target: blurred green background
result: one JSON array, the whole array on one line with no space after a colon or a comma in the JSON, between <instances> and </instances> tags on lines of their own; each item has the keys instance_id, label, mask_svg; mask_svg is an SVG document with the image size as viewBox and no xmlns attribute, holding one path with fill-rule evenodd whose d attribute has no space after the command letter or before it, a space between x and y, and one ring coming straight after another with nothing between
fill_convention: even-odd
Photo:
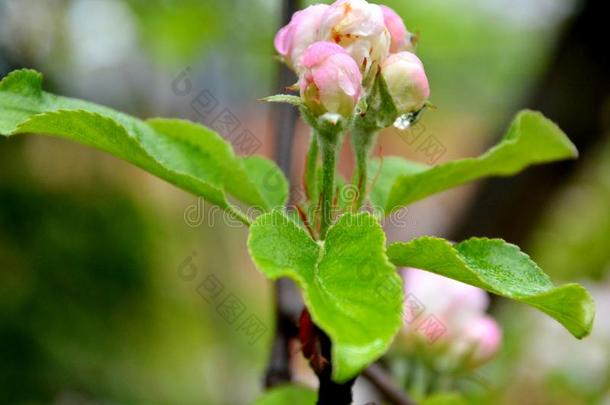
<instances>
[{"instance_id":1,"label":"blurred green background","mask_svg":"<svg viewBox=\"0 0 610 405\"><path fill-rule=\"evenodd\" d=\"M138 404L143 403L246 404L260 393L273 330L270 286L251 264L245 249L246 230L225 225L221 214L199 204L196 199L110 156L61 140L30 136L0 141L0 404ZM517 109L529 107L553 109L560 99L574 103L568 124L578 130L578 118L599 123L583 129L583 154L578 162L549 168L553 181L546 182L543 172L521 191L527 196L510 219L514 223L528 223L518 232L504 227L492 202L473 211L477 201L486 201L486 185L464 186L415 205L407 212L407 228L387 230L391 237L404 239L418 234L457 235L479 217L486 217L493 234L521 244L557 282L580 281L591 287L599 308L593 335L580 343L530 309L503 301L494 302L493 311L504 327L505 339L501 355L479 372L485 387L468 390L471 400L486 403L567 404L610 404L610 155L608 86L591 75L584 88L562 75L555 84L552 73L565 60L557 57L563 47L581 49L572 32L588 3L568 0L387 0L404 18L409 30L420 34L418 53L426 65L436 109L425 114L423 124L447 149L440 162L478 154L494 142ZM280 0L0 0L0 75L20 67L32 67L44 73L46 90L102 103L138 116L178 116L214 126L216 115L226 108L262 143L257 152L273 157L273 114L257 99L273 93L277 67L272 42L280 21ZM266 329L255 342L219 314L219 301L207 300L197 287L210 275L224 285L222 296L236 296L247 314L255 315ZM388 151L422 161L426 157L389 130L376 153ZM298 180L308 133L299 123L294 148L294 174ZM586 68L607 78L607 44L600 46L601 62L585 52L570 57L592 59ZM213 112L200 115L190 104L204 90L218 103ZM590 98L602 114L577 102L574 94L588 94L586 86L606 91L601 100ZM178 275L186 262L196 274L192 281ZM352 163L346 151L341 169L349 175Z\"/></svg>"}]
</instances>

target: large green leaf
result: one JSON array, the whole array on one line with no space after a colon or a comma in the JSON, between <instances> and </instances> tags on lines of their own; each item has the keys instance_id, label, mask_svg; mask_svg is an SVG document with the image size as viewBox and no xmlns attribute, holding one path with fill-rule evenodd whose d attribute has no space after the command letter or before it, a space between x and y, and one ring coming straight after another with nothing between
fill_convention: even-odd
<instances>
[{"instance_id":1,"label":"large green leaf","mask_svg":"<svg viewBox=\"0 0 610 405\"><path fill-rule=\"evenodd\" d=\"M315 392L308 388L296 385L284 385L272 389L268 391L254 402L253 405L314 405L316 402L317 396Z\"/></svg>"},{"instance_id":2,"label":"large green leaf","mask_svg":"<svg viewBox=\"0 0 610 405\"><path fill-rule=\"evenodd\" d=\"M276 164L270 160L259 156L250 156L242 159L247 173L249 181L260 194L266 203L266 207L277 208L283 207L287 202L289 191L289 185L288 181L281 170L279 170ZM246 201L248 195L244 193L243 183L237 182L232 182L232 186L231 191L234 195L239 196L242 201Z\"/></svg>"},{"instance_id":3,"label":"large green leaf","mask_svg":"<svg viewBox=\"0 0 610 405\"><path fill-rule=\"evenodd\" d=\"M502 141L479 157L462 159L431 167L411 162L398 158L385 158L382 163L382 168L371 193L371 201L376 207L383 208L387 215L404 206L434 194L471 181L490 176L509 176L519 172L530 165L577 157L577 150L564 133L551 121L545 118L541 113L527 110L521 112L516 116ZM370 174L373 179L379 169L380 161L376 160L371 163Z\"/></svg>"},{"instance_id":4,"label":"large green leaf","mask_svg":"<svg viewBox=\"0 0 610 405\"><path fill-rule=\"evenodd\" d=\"M589 334L591 330L595 311L593 301L588 291L578 284L567 284L557 287L553 285L549 278L532 260L516 246L499 239L473 238L454 245L443 239L432 237L421 237L406 243L394 243L388 249L388 257L397 266L412 267L429 271L484 289L495 294L528 304L544 312L558 321L576 337L581 338Z\"/></svg>"},{"instance_id":5,"label":"large green leaf","mask_svg":"<svg viewBox=\"0 0 610 405\"><path fill-rule=\"evenodd\" d=\"M32 70L18 70L5 77L0 83L0 133L6 136L34 132L62 137L100 149L132 163L152 173L225 209L231 206L226 197L227 193L241 201L268 210L283 205L287 197L287 184L280 170L272 163L261 158L240 158L235 155L230 145L218 134L200 125L188 121L173 119L153 119L144 121L99 105L80 100L57 96L42 91L42 75ZM260 178L264 175L277 178L277 190L266 190Z\"/></svg>"},{"instance_id":6,"label":"large green leaf","mask_svg":"<svg viewBox=\"0 0 610 405\"><path fill-rule=\"evenodd\" d=\"M374 159L370 161L368 173L371 179L374 183L369 195L369 199L376 210L385 212L387 205L389 195L394 185L399 177L404 176L411 175L428 170L429 166L420 163L414 162L395 156L388 156L381 159ZM391 213L388 210L387 214Z\"/></svg>"},{"instance_id":7,"label":"large green leaf","mask_svg":"<svg viewBox=\"0 0 610 405\"><path fill-rule=\"evenodd\" d=\"M329 230L324 242L317 242L311 239L305 231L278 210L259 217L251 227L248 245L250 253L256 265L268 278L275 279L286 276L296 281L303 290L304 299L314 322L330 336L332 343L333 378L337 381L345 381L354 376L386 351L401 323L402 287L400 279L385 254L385 236L380 226L369 213L343 215Z\"/></svg>"}]
</instances>

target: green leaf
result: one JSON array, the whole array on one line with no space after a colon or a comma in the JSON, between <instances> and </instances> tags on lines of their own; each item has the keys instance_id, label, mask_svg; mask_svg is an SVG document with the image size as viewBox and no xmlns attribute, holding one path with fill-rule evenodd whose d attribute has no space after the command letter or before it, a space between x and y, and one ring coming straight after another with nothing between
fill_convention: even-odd
<instances>
[{"instance_id":1,"label":"green leaf","mask_svg":"<svg viewBox=\"0 0 610 405\"><path fill-rule=\"evenodd\" d=\"M179 119L155 119L144 121L99 105L80 100L56 96L42 91L42 75L32 70L18 70L10 74L0 82L0 133L6 136L34 132L66 138L110 153L207 200L225 209L235 210L226 197L227 193L243 202L269 210L283 204L287 195L287 187L281 187L271 192L261 185L261 171L266 170L274 176L284 177L281 172L272 162L262 162L262 158L240 158L235 155L230 145L218 134L198 124Z\"/></svg>"},{"instance_id":2,"label":"green leaf","mask_svg":"<svg viewBox=\"0 0 610 405\"><path fill-rule=\"evenodd\" d=\"M284 385L272 389L268 391L261 397L256 400L252 405L313 405L316 403L317 395L314 391L308 388L295 385Z\"/></svg>"},{"instance_id":3,"label":"green leaf","mask_svg":"<svg viewBox=\"0 0 610 405\"><path fill-rule=\"evenodd\" d=\"M388 250L388 257L396 266L411 267L425 270L481 288L498 295L528 304L544 312L559 322L578 339L588 335L591 331L595 310L592 298L585 288L577 284L567 284L557 287L553 285L549 278L532 260L516 246L499 239L473 238L454 245L443 239L431 237L421 237L406 243L393 243Z\"/></svg>"},{"instance_id":4,"label":"green leaf","mask_svg":"<svg viewBox=\"0 0 610 405\"><path fill-rule=\"evenodd\" d=\"M272 208L281 208L287 203L289 192L289 185L288 181L280 169L279 170L276 164L268 159L257 156L242 158L245 169L250 181L261 194L267 204L266 206ZM238 195L238 191L234 189L235 195ZM242 201L247 197L243 196Z\"/></svg>"},{"instance_id":5,"label":"green leaf","mask_svg":"<svg viewBox=\"0 0 610 405\"><path fill-rule=\"evenodd\" d=\"M468 182L490 176L509 176L519 172L531 165L578 157L578 153L575 147L564 133L551 121L547 119L540 113L526 110L519 113L513 121L509 130L501 142L479 157L456 160L433 167L418 165L406 161L401 165L395 161L399 158L384 159L383 164L394 165L390 168L382 169L382 174L378 179L371 194L371 201L377 206L383 207L388 214L404 206L434 194ZM372 179L379 163L374 163L370 170Z\"/></svg>"},{"instance_id":6,"label":"green leaf","mask_svg":"<svg viewBox=\"0 0 610 405\"><path fill-rule=\"evenodd\" d=\"M282 94L277 94L279 95L274 95L263 98L260 100L262 101L278 103L287 103L299 107L304 106L303 100L298 96Z\"/></svg>"},{"instance_id":7,"label":"green leaf","mask_svg":"<svg viewBox=\"0 0 610 405\"><path fill-rule=\"evenodd\" d=\"M311 239L304 230L289 219L281 212L277 210L259 217L251 227L248 242L250 254L258 268L269 278L289 277L298 283L303 290L304 299L314 322L330 336L332 343L333 379L342 382L353 377L369 364L384 354L401 324L401 309L403 297L401 280L385 254L385 236L380 226L369 213L343 215L329 230L324 242L317 242Z\"/></svg>"},{"instance_id":8,"label":"green leaf","mask_svg":"<svg viewBox=\"0 0 610 405\"><path fill-rule=\"evenodd\" d=\"M385 211L387 204L387 199L393 186L398 178L402 176L415 174L427 170L429 167L423 164L406 160L402 158L393 156L388 156L381 159L375 159L370 161L369 166L368 173L374 184L370 191L369 198L373 206L380 211Z\"/></svg>"}]
</instances>

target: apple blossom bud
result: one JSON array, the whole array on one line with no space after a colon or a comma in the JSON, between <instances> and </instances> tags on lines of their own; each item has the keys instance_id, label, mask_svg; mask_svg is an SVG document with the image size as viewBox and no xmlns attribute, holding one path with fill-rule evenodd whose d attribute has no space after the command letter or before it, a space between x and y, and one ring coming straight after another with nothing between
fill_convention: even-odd
<instances>
[{"instance_id":1,"label":"apple blossom bud","mask_svg":"<svg viewBox=\"0 0 610 405\"><path fill-rule=\"evenodd\" d=\"M417 269L409 268L402 271L406 296L404 313L407 318L415 316L417 311L415 303L424 307L447 327L449 336L462 330L473 319L480 316L486 309L489 304L489 299L486 293L480 289L433 273ZM413 323L405 325L407 329L418 325Z\"/></svg>"},{"instance_id":2,"label":"apple blossom bud","mask_svg":"<svg viewBox=\"0 0 610 405\"><path fill-rule=\"evenodd\" d=\"M379 66L389 53L390 41L390 34L385 26L382 9L377 4L370 4L364 0L338 0L325 11L320 26L319 39L333 42L345 48L357 63L361 71L366 75L375 64Z\"/></svg>"},{"instance_id":3,"label":"apple blossom bud","mask_svg":"<svg viewBox=\"0 0 610 405\"><path fill-rule=\"evenodd\" d=\"M473 320L468 323L463 330L459 339L461 350L469 355L468 362L475 367L484 363L491 359L498 352L502 338L502 333L500 328L494 319L488 316L484 315Z\"/></svg>"},{"instance_id":4,"label":"apple blossom bud","mask_svg":"<svg viewBox=\"0 0 610 405\"><path fill-rule=\"evenodd\" d=\"M414 51L413 35L408 32L402 19L394 10L384 5L380 5L383 13L385 25L390 34L391 38L390 52L395 53L403 51Z\"/></svg>"},{"instance_id":5,"label":"apple blossom bud","mask_svg":"<svg viewBox=\"0 0 610 405\"><path fill-rule=\"evenodd\" d=\"M392 55L385 60L381 67L382 75L387 85L390 94L399 113L403 114L417 111L423 107L430 94L429 84L426 75L423 64L417 56L410 52L402 52Z\"/></svg>"},{"instance_id":6,"label":"apple blossom bud","mask_svg":"<svg viewBox=\"0 0 610 405\"><path fill-rule=\"evenodd\" d=\"M303 71L299 80L301 96L311 111L317 116L327 112L339 114L346 117L350 116L362 92L362 76L355 61L351 57L341 46L330 42L316 42L306 49L301 60Z\"/></svg>"},{"instance_id":7,"label":"apple blossom bud","mask_svg":"<svg viewBox=\"0 0 610 405\"><path fill-rule=\"evenodd\" d=\"M489 298L483 290L433 273L411 268L402 271L405 285L404 324L401 335L408 340L417 339L429 339L422 325L433 316L440 325L434 328L441 333L434 336L444 343L438 347L440 351L435 351L435 346L428 346L431 352L442 356L448 361L462 367L476 368L493 357L500 347L502 331L496 321L484 313L489 304Z\"/></svg>"},{"instance_id":8,"label":"apple blossom bud","mask_svg":"<svg viewBox=\"0 0 610 405\"><path fill-rule=\"evenodd\" d=\"M296 12L292 17L290 23L279 30L275 37L274 44L277 51L283 58L287 65L293 69L298 73L301 69L300 62L301 57L306 48L317 40L319 28L322 16L329 6L324 4L317 4Z\"/></svg>"}]
</instances>

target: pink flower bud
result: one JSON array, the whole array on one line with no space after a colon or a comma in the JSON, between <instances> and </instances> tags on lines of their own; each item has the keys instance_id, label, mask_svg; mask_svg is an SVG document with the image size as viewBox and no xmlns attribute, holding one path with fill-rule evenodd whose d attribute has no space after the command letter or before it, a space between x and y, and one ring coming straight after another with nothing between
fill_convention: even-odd
<instances>
[{"instance_id":1,"label":"pink flower bud","mask_svg":"<svg viewBox=\"0 0 610 405\"><path fill-rule=\"evenodd\" d=\"M391 38L390 52L395 53L403 51L414 51L413 35L408 32L402 19L394 10L384 5L380 5L383 13L385 25L390 34Z\"/></svg>"},{"instance_id":2,"label":"pink flower bud","mask_svg":"<svg viewBox=\"0 0 610 405\"><path fill-rule=\"evenodd\" d=\"M364 0L338 0L329 7L324 14L320 25L319 36L320 40L333 42L344 47L355 60L362 72L366 75L375 64L380 65L389 53L390 41L390 35L385 26L382 9L377 4L370 4Z\"/></svg>"},{"instance_id":3,"label":"pink flower bud","mask_svg":"<svg viewBox=\"0 0 610 405\"><path fill-rule=\"evenodd\" d=\"M275 38L274 43L277 52L283 57L285 62L298 73L301 69L300 62L301 57L306 48L317 40L319 28L322 16L329 6L324 4L317 4L297 12L293 15L289 24L280 29Z\"/></svg>"},{"instance_id":4,"label":"pink flower bud","mask_svg":"<svg viewBox=\"0 0 610 405\"><path fill-rule=\"evenodd\" d=\"M416 111L423 107L430 94L429 83L422 63L416 55L410 52L401 52L392 55L386 59L381 68L382 75L386 82L390 94L399 113L403 114Z\"/></svg>"},{"instance_id":5,"label":"pink flower bud","mask_svg":"<svg viewBox=\"0 0 610 405\"><path fill-rule=\"evenodd\" d=\"M471 321L466 325L459 338L458 350L468 355L468 362L472 366L476 367L490 360L499 350L502 338L502 333L500 328L494 319L485 315Z\"/></svg>"},{"instance_id":6,"label":"pink flower bud","mask_svg":"<svg viewBox=\"0 0 610 405\"><path fill-rule=\"evenodd\" d=\"M362 76L355 61L351 57L341 46L330 42L316 42L307 48L301 60L303 71L300 78L300 84L301 96L310 109L317 115L327 112L336 113L346 116L350 116L362 92Z\"/></svg>"},{"instance_id":7,"label":"pink flower bud","mask_svg":"<svg viewBox=\"0 0 610 405\"><path fill-rule=\"evenodd\" d=\"M433 317L441 326L436 329L442 332L436 337L444 343L439 346L441 352L435 352L435 347L429 346L431 353L444 356L449 361L468 367L476 368L493 357L500 347L502 332L496 321L484 313L489 303L489 298L483 290L430 272L410 268L402 271L405 285L404 325L401 334L407 339L429 339L423 326L426 319Z\"/></svg>"},{"instance_id":8,"label":"pink flower bud","mask_svg":"<svg viewBox=\"0 0 610 405\"><path fill-rule=\"evenodd\" d=\"M447 335L452 336L460 331L474 319L484 313L489 303L489 298L483 290L427 271L409 268L403 271L406 298L405 303L405 314L408 318L416 316L419 306L424 307L428 313L432 314L442 322L447 328ZM409 323L407 318L407 323L406 328L417 327L417 323Z\"/></svg>"}]
</instances>

